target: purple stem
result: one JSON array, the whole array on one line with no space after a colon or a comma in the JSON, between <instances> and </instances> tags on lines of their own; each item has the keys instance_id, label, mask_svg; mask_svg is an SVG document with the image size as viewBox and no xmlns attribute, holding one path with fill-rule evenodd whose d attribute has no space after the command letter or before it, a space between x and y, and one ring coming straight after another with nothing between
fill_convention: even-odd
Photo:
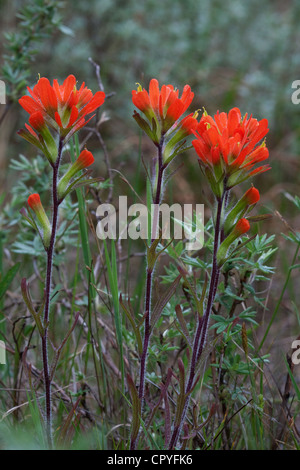
<instances>
[{"instance_id":1,"label":"purple stem","mask_svg":"<svg viewBox=\"0 0 300 470\"><path fill-rule=\"evenodd\" d=\"M196 372L196 368L204 348L206 339L210 316L217 289L220 271L217 262L217 252L220 244L221 224L221 220L224 197L226 192L225 190L222 197L217 200L217 213L216 217L214 241L213 261L210 285L207 304L204 316L198 319L198 324L194 340L189 376L185 392L185 401L180 419L177 423L175 421L173 431L169 445L169 450L174 449L176 446L186 415L192 389L193 389Z\"/></svg>"},{"instance_id":2,"label":"purple stem","mask_svg":"<svg viewBox=\"0 0 300 470\"><path fill-rule=\"evenodd\" d=\"M42 345L43 367L46 402L45 408L46 424L46 435L49 449L53 449L52 428L51 397L51 382L48 358L48 340L49 318L51 291L52 275L53 257L57 228L59 203L57 189L58 172L63 148L63 139L61 138L59 142L58 153L57 159L53 165L52 191L53 211L51 237L49 246L47 250L47 266L45 286L45 293L44 322L44 333L42 337Z\"/></svg>"}]
</instances>

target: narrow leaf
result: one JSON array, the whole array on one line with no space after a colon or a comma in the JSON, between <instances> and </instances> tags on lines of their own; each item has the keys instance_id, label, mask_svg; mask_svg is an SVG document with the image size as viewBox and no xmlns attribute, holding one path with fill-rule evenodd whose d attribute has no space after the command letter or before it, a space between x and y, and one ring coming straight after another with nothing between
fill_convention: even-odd
<instances>
[{"instance_id":1,"label":"narrow leaf","mask_svg":"<svg viewBox=\"0 0 300 470\"><path fill-rule=\"evenodd\" d=\"M140 426L141 405L137 390L135 385L130 375L128 373L127 375L127 380L132 400L132 410L133 414L132 421L132 426L131 439L134 440L137 438Z\"/></svg>"},{"instance_id":2,"label":"narrow leaf","mask_svg":"<svg viewBox=\"0 0 300 470\"><path fill-rule=\"evenodd\" d=\"M152 312L151 320L151 329L153 329L160 316L163 309L172 297L174 294L182 276L179 274L162 296L159 298Z\"/></svg>"}]
</instances>

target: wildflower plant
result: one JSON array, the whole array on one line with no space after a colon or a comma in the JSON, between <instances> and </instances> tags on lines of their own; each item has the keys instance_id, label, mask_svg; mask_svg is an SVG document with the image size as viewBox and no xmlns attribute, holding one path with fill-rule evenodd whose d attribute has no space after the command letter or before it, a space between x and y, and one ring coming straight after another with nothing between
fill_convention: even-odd
<instances>
[{"instance_id":1,"label":"wildflower plant","mask_svg":"<svg viewBox=\"0 0 300 470\"><path fill-rule=\"evenodd\" d=\"M186 418L192 392L200 378L199 369L206 344L210 320L217 293L221 271L230 260L233 250L237 250L236 241L250 230L250 220L249 213L260 198L258 190L252 186L237 202L233 207L230 202L230 195L232 188L254 176L269 169L268 165L258 166L256 165L268 159L269 153L264 139L268 131L268 123L266 119L259 121L248 115L242 117L239 108L233 108L227 113L218 113L213 117L204 112L198 123L198 112L182 117L194 98L189 85L185 85L181 98L171 85L163 85L160 90L157 80L153 79L150 83L148 92L139 85L132 93L133 104L145 115L146 120L135 111L133 117L158 149L152 176L153 200L158 207L161 202L164 186L164 173L169 164L179 152L183 150L187 137L192 136L192 144L197 154L200 168L204 174L215 198L215 207L212 214L213 224L213 236L211 268L209 278L203 283L201 296L197 293L188 278L188 273L180 261L179 275L174 274L169 290L165 295L166 299L161 299L159 308L151 308L151 298L154 266L159 256L166 250L170 252L169 246L161 247L158 228L159 224L158 216L154 218L151 244L147 246L147 264L144 321L144 338L140 361L139 385L136 390L132 377L128 376L128 383L132 397L135 417L131 435L131 449L137 448L141 431L139 423L143 418L145 394L145 379L148 352L152 333L163 307L174 293L181 277L193 298L196 311L196 328L192 333L187 330L180 305L176 305L176 314L182 331L189 344L188 373L182 359L178 360L178 374L179 390L177 394L176 413L171 427L166 438L166 448L173 449L177 446ZM162 389L162 394L166 396L173 372L169 370L168 377ZM239 245L243 248L247 240Z\"/></svg>"},{"instance_id":2,"label":"wildflower plant","mask_svg":"<svg viewBox=\"0 0 300 470\"><path fill-rule=\"evenodd\" d=\"M47 78L41 77L33 89L28 88L29 95L22 96L19 101L20 105L29 113L29 125L25 123L25 128L18 131L19 135L38 148L48 160L52 170L51 198L52 202L52 215L49 220L38 193L29 195L26 208L21 209L21 214L40 235L47 259L44 293L40 308L37 312L31 299L28 283L24 277L21 285L23 297L28 309L32 315L41 338L45 395L45 427L48 445L51 449L53 445L52 428L51 387L59 355L67 339L55 351L55 358L50 366L48 352L49 344L48 333L51 322L50 304L52 288L52 271L56 237L59 221L59 209L66 196L73 190L90 181L82 171L91 165L94 160L93 155L86 148L81 152L77 159L63 175L60 168L64 148L73 135L86 125L92 118L91 114L104 103L105 93L101 91L94 94L83 84L77 89L75 76L69 75L61 86L55 79L52 86ZM73 330L78 319L78 313L74 322L66 336L66 339Z\"/></svg>"},{"instance_id":3,"label":"wildflower plant","mask_svg":"<svg viewBox=\"0 0 300 470\"><path fill-rule=\"evenodd\" d=\"M148 91L139 85L132 91L133 117L152 143L155 153L147 168L148 205L153 204L154 208L145 246L146 265L143 309L140 320L134 312L130 297L125 302L121 286L118 282L116 252L114 242L110 256L107 242L103 244L108 280L106 294L113 299L116 343L120 357L120 372L114 364L113 369L122 383L122 395L129 391L131 398L132 421L129 437L125 428L122 446L133 450L141 448L156 413L163 401L165 408L165 436L163 448L168 449L184 448L213 417L216 407L206 405L204 422L199 425L196 408L200 405L192 401L192 395L203 375L201 369L207 349L211 346L208 335L213 331L214 341L222 334L227 354L221 365L217 364L218 344L214 343L214 361L211 366L212 374L217 366L220 380L236 372L246 375L259 363L262 367L266 357L256 357L248 361L252 345L249 339L246 324L256 325L255 312L251 306L245 308L238 316L235 312L236 306L251 296L258 305L262 301L253 287L254 271L259 272L262 280L273 271L266 263L273 253L271 237L247 237L253 222L264 220L264 215L252 216L251 212L260 199L259 190L252 185L236 200L232 197L235 187L270 169L264 162L270 157L265 140L268 130L267 119L258 120L248 115L242 116L238 107L211 117L205 110L199 119L199 110L189 112L195 96L189 85L185 85L181 94L173 85L160 85L156 79L151 79ZM29 114L29 122L17 133L42 153L51 172L51 204L46 204L44 191L40 196L38 182L34 194L28 194L27 203L20 211L22 216L40 237L46 262L43 297L37 309L31 298L29 282L24 278L21 284L23 299L33 319L41 339L45 398L44 425L49 448L53 448L51 387L61 352L79 319L78 311L59 347L55 348L49 340L51 321L52 281L56 239L59 232L61 205L72 191L83 185L99 181L100 177L91 180L89 168L94 162L94 155L86 147L67 165L62 165L63 153L71 146L73 137L88 124L97 109L104 103L105 94L102 90L94 94L83 84L78 88L74 75L69 75L61 85L56 79L52 84L44 76L18 102ZM164 240L159 214L170 175L170 167L175 158L186 149L193 151L214 200L209 221L204 226L206 238L202 255L185 250L184 241ZM179 341L184 341L183 355L176 355L173 368L169 367L161 383L155 373L150 371L151 361L166 362ZM154 288L158 261L167 254L171 261L160 278L163 289L155 303ZM126 348L136 348L138 374L134 376L123 356ZM148 378L161 391L158 403L149 407L147 383ZM232 395L243 402L243 383L236 381ZM236 356L232 337L246 354L246 363ZM238 291L232 284L229 276L233 265L239 276ZM90 296L92 286L103 295L104 289L98 289L91 269L88 290ZM120 306L133 331L127 330L119 317ZM19 170L28 167L28 160L22 156L22 162L13 162ZM162 337L155 332L165 320L168 326ZM49 363L49 346L54 350L52 364ZM226 410L226 398L220 397L222 409ZM184 296L179 296L175 293L180 285ZM127 373L127 391L124 386L125 369ZM227 317L221 314L223 306L228 313ZM187 312L192 315L193 321L187 321ZM21 252L20 243L16 242L15 249ZM244 259L241 253L245 248L248 254ZM192 426L186 423L192 413ZM200 280L196 277L196 270L201 271ZM25 187L24 183L18 190L21 194ZM168 400L172 393L173 408ZM43 187L48 175L43 174ZM208 442L204 435L202 442Z\"/></svg>"},{"instance_id":4,"label":"wildflower plant","mask_svg":"<svg viewBox=\"0 0 300 470\"><path fill-rule=\"evenodd\" d=\"M197 126L197 112L184 118L183 115L193 100L194 94L187 84L184 89L180 98L178 90L174 90L173 85L163 85L160 90L158 80L151 79L148 92L139 85L137 91L133 89L132 96L133 104L145 115L147 122L136 110L133 116L139 125L146 133L157 148L157 155L155 159L153 173L151 177L153 190L152 195L152 200L155 205L155 210L151 230L151 242L147 247L147 265L144 322L144 337L141 358L138 398L137 421L142 414L144 402L146 365L150 338L155 324L151 315L151 300L154 268L159 257L165 249L157 249L160 241L159 232L159 208L164 190L164 174L170 163L182 149L188 137ZM139 435L139 429L137 425L133 430L131 438L131 449L135 449L138 443ZM128 377L130 388L134 387L132 379Z\"/></svg>"}]
</instances>

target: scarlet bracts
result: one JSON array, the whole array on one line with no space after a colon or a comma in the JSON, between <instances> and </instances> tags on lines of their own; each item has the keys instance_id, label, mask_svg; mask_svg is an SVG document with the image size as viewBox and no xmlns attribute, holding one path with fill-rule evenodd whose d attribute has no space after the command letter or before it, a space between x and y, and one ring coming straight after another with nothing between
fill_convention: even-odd
<instances>
[{"instance_id":1,"label":"scarlet bracts","mask_svg":"<svg viewBox=\"0 0 300 470\"><path fill-rule=\"evenodd\" d=\"M148 92L139 85L137 90L132 90L132 99L133 103L139 110L143 112L151 124L154 118L156 128L160 129L162 135L166 133L181 116L183 115L190 105L194 97L194 94L189 85L185 85L181 97L179 97L179 90L175 90L172 85L162 85L161 90L159 87L159 82L155 79L151 79ZM190 123L186 122L186 128L190 127Z\"/></svg>"},{"instance_id":2,"label":"scarlet bracts","mask_svg":"<svg viewBox=\"0 0 300 470\"><path fill-rule=\"evenodd\" d=\"M51 163L54 163L57 157L57 145L49 129L46 124L44 117L40 111L36 111L30 116L29 121L32 127L25 123L26 129L20 129L18 132L19 135L40 149L45 155Z\"/></svg>"},{"instance_id":3,"label":"scarlet bracts","mask_svg":"<svg viewBox=\"0 0 300 470\"><path fill-rule=\"evenodd\" d=\"M268 122L265 118L260 121L246 115L242 118L239 108L232 108L228 114L224 112L215 114L214 118L205 112L202 117L194 133L196 138L192 143L199 157L200 165L214 175L216 181L220 179L222 175L227 179L227 187L229 188L247 179L251 176L268 170L270 167L266 165L253 169L255 165L267 159L269 155L268 150L264 142L260 144L259 143L266 135L268 131Z\"/></svg>"},{"instance_id":4,"label":"scarlet bracts","mask_svg":"<svg viewBox=\"0 0 300 470\"><path fill-rule=\"evenodd\" d=\"M90 118L86 121L86 116L92 113L104 103L106 93L99 91L94 94L82 83L81 87L77 90L76 83L76 79L73 75L69 75L61 86L55 78L52 86L47 78L43 77L39 79L38 83L32 89L28 87L28 90L31 96L23 96L19 101L20 105L30 114L30 123L37 131L43 120L49 126L56 130L63 137L67 140L77 131L86 125ZM30 131L27 126L27 131L32 132Z\"/></svg>"}]
</instances>

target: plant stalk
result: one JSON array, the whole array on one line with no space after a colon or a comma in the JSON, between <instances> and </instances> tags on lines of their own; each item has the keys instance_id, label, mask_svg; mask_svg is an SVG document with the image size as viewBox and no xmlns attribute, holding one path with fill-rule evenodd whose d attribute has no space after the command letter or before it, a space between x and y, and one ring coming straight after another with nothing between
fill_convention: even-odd
<instances>
[{"instance_id":1,"label":"plant stalk","mask_svg":"<svg viewBox=\"0 0 300 470\"><path fill-rule=\"evenodd\" d=\"M220 271L217 262L217 254L220 243L220 237L222 229L221 224L222 213L224 198L226 191L224 191L222 197L217 200L217 210L215 228L213 258L212 270L209 290L207 304L203 318L198 317L198 323L194 341L191 361L189 375L185 391L185 400L180 418L174 423L173 430L169 445L169 451L175 448L180 435L181 430L185 420L190 398L195 382L196 370L205 345L209 321L217 290Z\"/></svg>"},{"instance_id":2,"label":"plant stalk","mask_svg":"<svg viewBox=\"0 0 300 470\"><path fill-rule=\"evenodd\" d=\"M145 303L144 335L142 355L141 356L139 389L138 394L140 402L140 415L142 416L144 404L145 392L145 384L146 368L149 344L150 343L151 331L150 323L151 319L151 298L154 266L150 268L147 266L146 280ZM164 138L163 135L158 146L158 171L156 188L154 200L155 207L152 226L151 239L151 243L154 241L157 234L157 230L159 225L159 205L161 200L163 181L163 175L165 168L163 164L163 150ZM130 450L135 450L138 444L140 432L136 438L131 440Z\"/></svg>"},{"instance_id":3,"label":"plant stalk","mask_svg":"<svg viewBox=\"0 0 300 470\"><path fill-rule=\"evenodd\" d=\"M44 319L44 333L42 337L42 345L43 367L45 391L46 402L45 409L45 416L46 436L49 449L53 449L52 424L51 395L51 381L48 357L48 340L49 318L51 293L53 258L57 228L59 205L57 190L58 173L63 147L63 139L60 138L58 150L58 155L56 160L52 167L53 171L52 182L52 198L53 208L52 225L50 243L47 252L47 267L45 285L45 296Z\"/></svg>"}]
</instances>

